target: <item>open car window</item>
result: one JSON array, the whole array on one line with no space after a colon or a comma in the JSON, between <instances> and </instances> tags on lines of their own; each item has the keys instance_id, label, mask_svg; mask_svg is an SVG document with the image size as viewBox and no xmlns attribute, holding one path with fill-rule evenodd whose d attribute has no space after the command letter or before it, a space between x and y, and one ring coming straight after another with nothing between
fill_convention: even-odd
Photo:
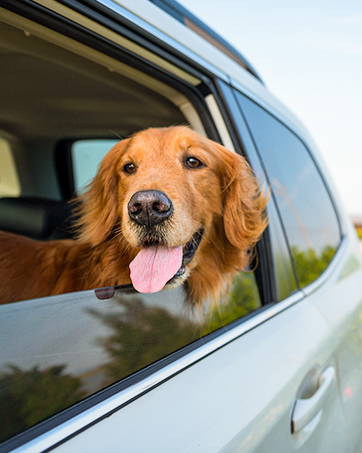
<instances>
[{"instance_id":1,"label":"open car window","mask_svg":"<svg viewBox=\"0 0 362 453\"><path fill-rule=\"evenodd\" d=\"M93 178L101 158L117 141L114 134L127 137L144 128L186 125L204 135L214 127L205 106L196 108L183 91L175 88L176 83L159 79L109 57L103 56L68 39L61 46L50 30L44 35L43 26L31 33L24 33L23 19L10 15L12 20L0 23L1 42L0 47L0 141L6 147L8 164L0 168L0 229L45 243L54 240L75 238L74 219L78 212L70 201ZM70 418L81 406L76 404L83 401L88 408L111 393L128 386L167 363L208 341L215 332L225 332L263 307L254 271L237 273L225 296L216 304L207 303L200 309L187 302L183 286L149 295L136 293L130 285L103 289L89 288L89 290L0 304L0 397L1 417L0 442L5 441L61 414ZM28 259L23 248L17 259ZM205 127L197 111L203 111ZM35 281L23 281L31 286ZM69 155L69 143L73 146ZM91 398L100 395L96 401Z\"/></svg>"}]
</instances>

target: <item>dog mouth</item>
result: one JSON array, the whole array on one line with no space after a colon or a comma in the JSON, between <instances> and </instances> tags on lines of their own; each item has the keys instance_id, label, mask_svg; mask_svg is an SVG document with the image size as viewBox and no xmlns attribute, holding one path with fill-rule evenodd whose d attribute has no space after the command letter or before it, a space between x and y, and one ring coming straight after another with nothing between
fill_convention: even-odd
<instances>
[{"instance_id":1,"label":"dog mouth","mask_svg":"<svg viewBox=\"0 0 362 453\"><path fill-rule=\"evenodd\" d=\"M180 268L168 283L175 279L180 278L185 274L186 266L188 264L191 262L195 254L195 253L199 246L203 236L203 229L198 230L188 243L183 247L183 252L182 263Z\"/></svg>"},{"instance_id":2,"label":"dog mouth","mask_svg":"<svg viewBox=\"0 0 362 453\"><path fill-rule=\"evenodd\" d=\"M170 248L161 241L155 239L144 241L141 250L130 264L130 275L132 283L135 289L142 293L154 293L160 291L165 285L183 277L186 271L186 267L193 259L202 239L204 230L201 227L186 244Z\"/></svg>"}]
</instances>

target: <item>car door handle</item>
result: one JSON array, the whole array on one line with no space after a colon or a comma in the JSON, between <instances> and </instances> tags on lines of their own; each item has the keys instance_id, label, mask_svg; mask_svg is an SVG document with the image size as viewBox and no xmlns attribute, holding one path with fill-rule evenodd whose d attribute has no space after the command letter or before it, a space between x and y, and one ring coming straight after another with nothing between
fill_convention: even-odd
<instances>
[{"instance_id":1,"label":"car door handle","mask_svg":"<svg viewBox=\"0 0 362 453\"><path fill-rule=\"evenodd\" d=\"M292 432L294 433L303 429L323 408L323 406L329 394L330 388L335 376L335 371L334 367L330 366L322 373L319 379L319 388L310 398L302 399L296 399L296 400L292 416Z\"/></svg>"}]
</instances>

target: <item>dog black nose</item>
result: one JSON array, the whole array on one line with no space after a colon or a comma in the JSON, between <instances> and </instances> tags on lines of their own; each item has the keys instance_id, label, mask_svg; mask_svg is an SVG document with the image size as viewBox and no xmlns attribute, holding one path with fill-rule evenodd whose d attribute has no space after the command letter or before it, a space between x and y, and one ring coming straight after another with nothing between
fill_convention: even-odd
<instances>
[{"instance_id":1,"label":"dog black nose","mask_svg":"<svg viewBox=\"0 0 362 453\"><path fill-rule=\"evenodd\" d=\"M145 191L140 191L135 193L131 198L128 204L128 209L129 217L140 225L150 228L160 223L169 218L172 213L173 209L171 201L164 193L156 190L149 190Z\"/></svg>"}]
</instances>

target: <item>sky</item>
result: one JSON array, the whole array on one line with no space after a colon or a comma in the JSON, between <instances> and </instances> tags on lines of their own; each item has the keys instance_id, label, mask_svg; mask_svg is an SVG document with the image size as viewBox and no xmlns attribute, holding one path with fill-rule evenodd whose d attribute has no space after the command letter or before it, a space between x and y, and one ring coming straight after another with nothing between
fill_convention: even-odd
<instances>
[{"instance_id":1,"label":"sky","mask_svg":"<svg viewBox=\"0 0 362 453\"><path fill-rule=\"evenodd\" d=\"M352 216L362 217L362 0L293 0L177 0L239 50L258 72L269 90L297 116L309 131L321 152L348 212Z\"/></svg>"}]
</instances>

